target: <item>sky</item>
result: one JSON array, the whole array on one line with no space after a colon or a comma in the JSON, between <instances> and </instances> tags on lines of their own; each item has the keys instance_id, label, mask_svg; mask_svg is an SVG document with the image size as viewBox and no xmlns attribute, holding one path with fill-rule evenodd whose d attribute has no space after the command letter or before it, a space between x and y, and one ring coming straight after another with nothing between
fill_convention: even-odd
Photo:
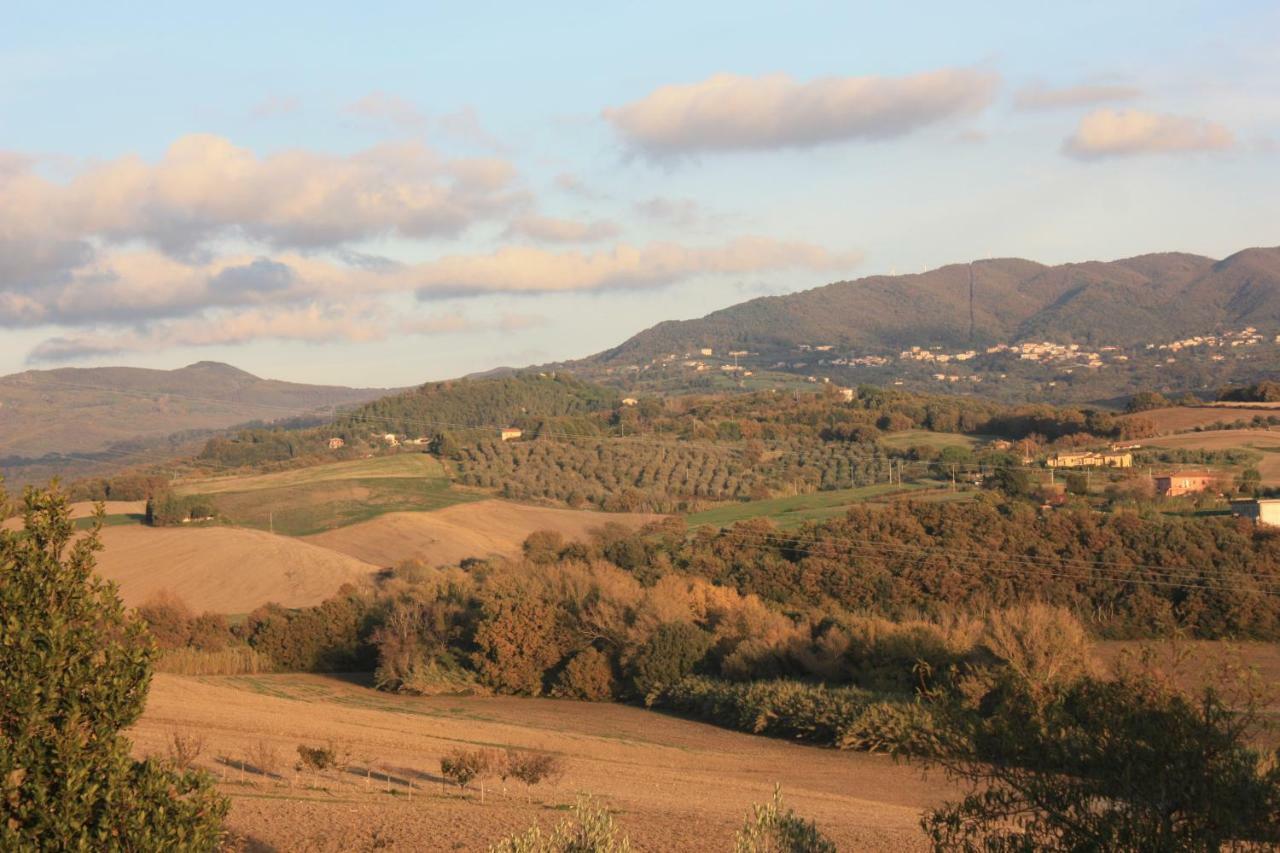
<instances>
[{"instance_id":1,"label":"sky","mask_svg":"<svg viewBox=\"0 0 1280 853\"><path fill-rule=\"evenodd\" d=\"M169 369L200 360L222 360L262 376L317 383L386 387L590 355L662 320L692 318L741 301L874 274L914 272L977 258L1019 256L1050 264L1178 250L1222 258L1246 247L1280 245L1280 50L1280 6L1272 2L1081 3L678 3L616 4L252 3L186 4L22 4L0 29L0 371L117 364Z\"/></svg>"}]
</instances>

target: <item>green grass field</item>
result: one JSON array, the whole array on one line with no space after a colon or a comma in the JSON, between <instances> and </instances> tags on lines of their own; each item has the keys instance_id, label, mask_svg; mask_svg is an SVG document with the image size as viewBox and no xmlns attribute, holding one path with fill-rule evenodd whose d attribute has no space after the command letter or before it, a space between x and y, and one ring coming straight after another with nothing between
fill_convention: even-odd
<instances>
[{"instance_id":1,"label":"green grass field","mask_svg":"<svg viewBox=\"0 0 1280 853\"><path fill-rule=\"evenodd\" d=\"M143 524L144 515L140 513L131 513L129 514L109 514L104 517L103 526L108 527ZM73 526L77 530L89 530L93 525L94 519L90 517L76 519Z\"/></svg>"},{"instance_id":2,"label":"green grass field","mask_svg":"<svg viewBox=\"0 0 1280 853\"><path fill-rule=\"evenodd\" d=\"M206 497L225 521L240 526L269 530L288 535L303 536L364 521L392 511L427 511L477 499L481 496L454 490L439 460L425 454L400 454L391 456L336 463L274 473L190 481L180 485L179 494Z\"/></svg>"},{"instance_id":3,"label":"green grass field","mask_svg":"<svg viewBox=\"0 0 1280 853\"><path fill-rule=\"evenodd\" d=\"M885 446L895 448L905 448L915 446L926 446L941 450L947 447L955 447L972 448L979 442L978 438L972 436L953 433L934 432L926 430L916 430L912 429L883 435L878 442Z\"/></svg>"},{"instance_id":4,"label":"green grass field","mask_svg":"<svg viewBox=\"0 0 1280 853\"><path fill-rule=\"evenodd\" d=\"M958 499L967 497L966 493L935 493L940 484L930 481L900 485L880 484L848 489L823 491L802 495L728 504L686 516L687 523L692 527L704 525L727 526L739 521L762 517L771 519L781 527L795 527L806 522L823 520L843 515L850 505L916 494L922 499Z\"/></svg>"}]
</instances>

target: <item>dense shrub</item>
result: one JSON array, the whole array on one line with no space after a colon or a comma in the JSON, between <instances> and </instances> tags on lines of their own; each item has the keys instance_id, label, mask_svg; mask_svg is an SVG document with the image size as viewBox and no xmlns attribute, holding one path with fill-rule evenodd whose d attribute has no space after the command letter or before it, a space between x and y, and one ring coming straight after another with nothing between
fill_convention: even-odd
<instances>
[{"instance_id":1,"label":"dense shrub","mask_svg":"<svg viewBox=\"0 0 1280 853\"><path fill-rule=\"evenodd\" d=\"M589 647L571 655L557 679L553 694L559 696L590 701L607 701L613 699L616 693L616 686L612 663L606 655L593 647Z\"/></svg>"},{"instance_id":2,"label":"dense shrub","mask_svg":"<svg viewBox=\"0 0 1280 853\"><path fill-rule=\"evenodd\" d=\"M22 504L22 530L0 530L0 850L164 849L213 850L219 845L228 805L205 774L177 771L152 760L136 761L130 757L130 744L120 733L139 718L146 699L155 651L142 621L128 617L114 587L94 575L94 553L99 549L98 528L75 540L66 495L29 489ZM8 517L6 498L0 493L0 516Z\"/></svg>"},{"instance_id":3,"label":"dense shrub","mask_svg":"<svg viewBox=\"0 0 1280 853\"><path fill-rule=\"evenodd\" d=\"M861 689L783 680L742 683L730 683L694 675L669 686L656 698L655 705L747 732L807 741L824 745L845 745L845 734L855 730L862 716L877 700L876 695Z\"/></svg>"},{"instance_id":4,"label":"dense shrub","mask_svg":"<svg viewBox=\"0 0 1280 853\"><path fill-rule=\"evenodd\" d=\"M633 691L646 700L691 674L710 648L711 641L708 635L687 621L661 624L650 638L639 648L630 663L630 674Z\"/></svg>"}]
</instances>

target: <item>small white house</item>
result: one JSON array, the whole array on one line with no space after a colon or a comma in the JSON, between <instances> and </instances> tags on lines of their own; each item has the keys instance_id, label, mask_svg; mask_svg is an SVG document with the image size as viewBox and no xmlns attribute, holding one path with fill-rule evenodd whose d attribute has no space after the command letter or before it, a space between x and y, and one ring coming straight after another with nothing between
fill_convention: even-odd
<instances>
[{"instance_id":1,"label":"small white house","mask_svg":"<svg viewBox=\"0 0 1280 853\"><path fill-rule=\"evenodd\" d=\"M1280 499L1260 499L1258 500L1240 500L1231 502L1232 514L1238 517L1249 518L1259 525L1280 527Z\"/></svg>"},{"instance_id":2,"label":"small white house","mask_svg":"<svg viewBox=\"0 0 1280 853\"><path fill-rule=\"evenodd\" d=\"M510 427L500 429L500 439L503 441L518 439L522 436L522 430L518 428Z\"/></svg>"},{"instance_id":3,"label":"small white house","mask_svg":"<svg viewBox=\"0 0 1280 853\"><path fill-rule=\"evenodd\" d=\"M340 437L331 437L327 443L328 449L339 449L345 446L345 441Z\"/></svg>"}]
</instances>

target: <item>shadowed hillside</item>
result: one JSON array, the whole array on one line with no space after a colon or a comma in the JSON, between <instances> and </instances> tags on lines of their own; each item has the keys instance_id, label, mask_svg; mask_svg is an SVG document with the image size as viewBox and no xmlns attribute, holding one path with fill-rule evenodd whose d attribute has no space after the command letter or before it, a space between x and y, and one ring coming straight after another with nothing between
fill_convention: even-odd
<instances>
[{"instance_id":1,"label":"shadowed hillside","mask_svg":"<svg viewBox=\"0 0 1280 853\"><path fill-rule=\"evenodd\" d=\"M892 351L911 346L964 346L1041 339L1096 345L1130 345L1245 326L1272 327L1280 323L1280 248L1247 249L1221 261L1182 253L1151 254L1110 262L1092 262L1047 266L1022 259L991 259L946 266L922 274L872 277L836 283L795 294L755 299L690 321L666 321L589 360L593 364L637 363L669 353L682 353L698 348L769 350L818 343L876 351Z\"/></svg>"},{"instance_id":2,"label":"shadowed hillside","mask_svg":"<svg viewBox=\"0 0 1280 853\"><path fill-rule=\"evenodd\" d=\"M264 379L222 363L201 362L170 371L123 367L77 368L25 372L0 378L0 459L10 471L31 466L24 463L49 455L100 455L104 464L122 453L168 443L159 440L178 434L220 429L257 420L274 420L322 412L335 406L358 404L387 393L386 389L362 389L311 385ZM45 460L42 470L57 473L57 460Z\"/></svg>"}]
</instances>

